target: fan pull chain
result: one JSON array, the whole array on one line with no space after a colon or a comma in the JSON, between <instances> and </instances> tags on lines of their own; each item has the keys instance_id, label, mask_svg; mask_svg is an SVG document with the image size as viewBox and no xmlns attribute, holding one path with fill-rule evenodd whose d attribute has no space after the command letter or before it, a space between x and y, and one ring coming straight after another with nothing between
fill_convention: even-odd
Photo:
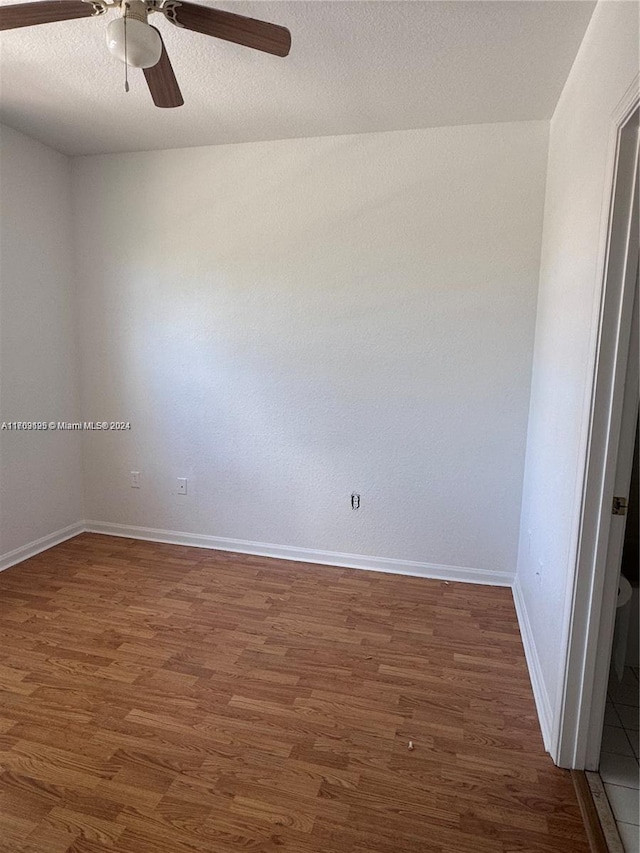
<instances>
[{"instance_id":1,"label":"fan pull chain","mask_svg":"<svg viewBox=\"0 0 640 853\"><path fill-rule=\"evenodd\" d=\"M125 91L127 94L130 90L128 80L128 67L127 44L127 5L125 2L124 27L124 41L125 63Z\"/></svg>"}]
</instances>

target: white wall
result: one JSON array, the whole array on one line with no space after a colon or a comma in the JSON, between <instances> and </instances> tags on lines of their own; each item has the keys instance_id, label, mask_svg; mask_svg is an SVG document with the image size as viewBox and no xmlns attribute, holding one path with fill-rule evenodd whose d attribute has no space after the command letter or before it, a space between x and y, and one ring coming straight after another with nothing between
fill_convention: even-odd
<instances>
[{"instance_id":1,"label":"white wall","mask_svg":"<svg viewBox=\"0 0 640 853\"><path fill-rule=\"evenodd\" d=\"M526 634L529 629L528 656L547 740L558 717L567 641L565 618L575 569L578 527L601 290L600 267L611 175L608 170L613 112L638 72L638 3L603 2L596 9L554 115L551 125L542 256L519 552L517 591Z\"/></svg>"},{"instance_id":2,"label":"white wall","mask_svg":"<svg viewBox=\"0 0 640 853\"><path fill-rule=\"evenodd\" d=\"M79 392L73 282L72 278L70 164L66 157L11 129L2 126L0 142L0 421L70 421L79 418ZM51 432L26 433L0 430L0 565L8 553L82 520L81 444L77 435Z\"/></svg>"},{"instance_id":3,"label":"white wall","mask_svg":"<svg viewBox=\"0 0 640 853\"><path fill-rule=\"evenodd\" d=\"M73 167L78 277L81 310L83 415L88 420L131 421L131 432L85 435L86 516L93 520L268 543L485 570L493 578L509 580L515 569L541 235L548 124L531 122L261 143L76 159ZM188 497L175 495L178 476L189 477ZM348 501L353 490L362 494L362 509L353 513ZM129 471L141 471L142 489L129 488Z\"/></svg>"}]
</instances>

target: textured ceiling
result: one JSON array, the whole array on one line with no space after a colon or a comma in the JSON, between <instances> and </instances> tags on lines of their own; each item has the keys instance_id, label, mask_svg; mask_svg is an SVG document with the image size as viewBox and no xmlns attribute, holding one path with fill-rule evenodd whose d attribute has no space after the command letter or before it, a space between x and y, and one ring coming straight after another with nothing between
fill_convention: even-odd
<instances>
[{"instance_id":1,"label":"textured ceiling","mask_svg":"<svg viewBox=\"0 0 640 853\"><path fill-rule=\"evenodd\" d=\"M364 0L263 0L203 3L287 26L292 31L292 53L283 59L174 27L159 14L150 19L161 30L186 103L173 111L154 108L141 70L130 70L131 93L125 95L123 66L105 49L105 27L114 14L0 33L0 120L68 154L143 150L261 140L478 123L550 118L595 5L591 2L502 1Z\"/></svg>"}]
</instances>

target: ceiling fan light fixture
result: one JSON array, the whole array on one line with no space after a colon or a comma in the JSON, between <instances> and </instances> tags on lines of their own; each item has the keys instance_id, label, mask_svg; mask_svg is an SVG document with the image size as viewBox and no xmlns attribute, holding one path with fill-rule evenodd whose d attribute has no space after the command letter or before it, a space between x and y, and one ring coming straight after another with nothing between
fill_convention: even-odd
<instances>
[{"instance_id":1,"label":"ceiling fan light fixture","mask_svg":"<svg viewBox=\"0 0 640 853\"><path fill-rule=\"evenodd\" d=\"M108 49L117 58L130 66L141 68L149 68L154 66L159 62L162 51L162 41L156 29L143 21L127 16L126 21L126 44L125 40L125 15L111 21L107 27L106 38Z\"/></svg>"},{"instance_id":2,"label":"ceiling fan light fixture","mask_svg":"<svg viewBox=\"0 0 640 853\"><path fill-rule=\"evenodd\" d=\"M0 1L0 31L101 15L113 10L119 10L121 16L109 24L106 33L106 41L109 51L124 64L124 90L129 91L128 66L142 68L147 85L155 106L162 108L175 108L183 105L184 101L160 32L147 23L148 14L159 12L173 25L183 31L190 31L220 39L280 57L288 56L291 45L291 35L288 28L211 7L189 0L41 0L10 2Z\"/></svg>"}]
</instances>

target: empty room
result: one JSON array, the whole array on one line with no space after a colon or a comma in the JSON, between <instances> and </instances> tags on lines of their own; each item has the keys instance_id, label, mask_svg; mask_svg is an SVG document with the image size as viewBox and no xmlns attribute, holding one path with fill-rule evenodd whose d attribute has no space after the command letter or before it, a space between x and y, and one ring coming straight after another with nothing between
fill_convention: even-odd
<instances>
[{"instance_id":1,"label":"empty room","mask_svg":"<svg viewBox=\"0 0 640 853\"><path fill-rule=\"evenodd\" d=\"M0 852L19 853L640 853L638 785L639 0L141 0L0 0Z\"/></svg>"}]
</instances>

